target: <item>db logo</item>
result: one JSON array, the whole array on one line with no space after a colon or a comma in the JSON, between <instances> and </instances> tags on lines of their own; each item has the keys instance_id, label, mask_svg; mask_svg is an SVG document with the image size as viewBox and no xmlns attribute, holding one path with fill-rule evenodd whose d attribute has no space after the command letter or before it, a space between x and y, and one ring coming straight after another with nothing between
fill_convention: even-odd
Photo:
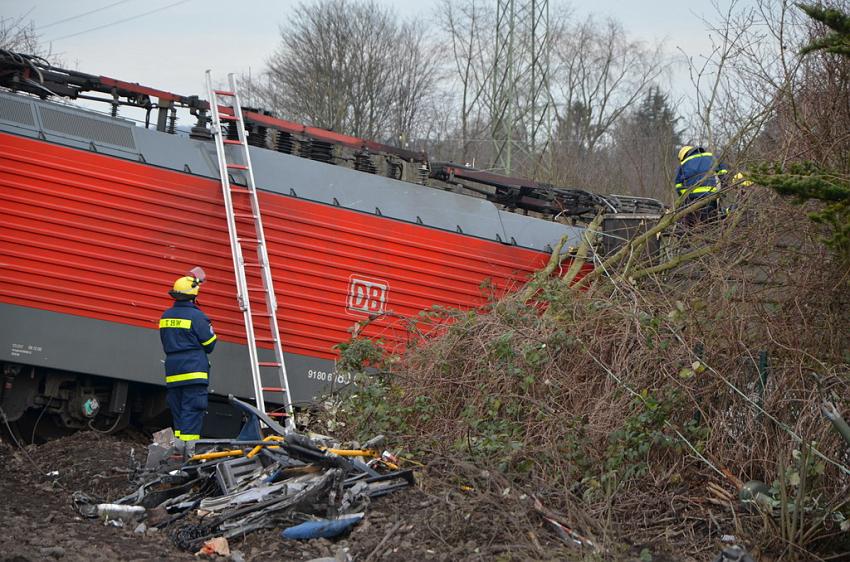
<instances>
[{"instance_id":1,"label":"db logo","mask_svg":"<svg viewBox=\"0 0 850 562\"><path fill-rule=\"evenodd\" d=\"M352 275L349 279L349 289L347 309L352 312L364 313L372 315L384 313L388 294L388 283L384 280L360 277Z\"/></svg>"}]
</instances>

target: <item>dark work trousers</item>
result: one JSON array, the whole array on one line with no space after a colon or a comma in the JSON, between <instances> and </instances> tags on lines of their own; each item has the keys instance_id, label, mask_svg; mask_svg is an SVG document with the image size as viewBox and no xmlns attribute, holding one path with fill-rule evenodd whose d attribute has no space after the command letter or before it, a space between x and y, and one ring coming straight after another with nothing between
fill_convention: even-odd
<instances>
[{"instance_id":1,"label":"dark work trousers","mask_svg":"<svg viewBox=\"0 0 850 562\"><path fill-rule=\"evenodd\" d=\"M208 386L203 384L188 385L171 387L167 387L167 401L173 417L173 427L177 436L184 441L196 440L200 438L204 417L208 402Z\"/></svg>"},{"instance_id":2,"label":"dark work trousers","mask_svg":"<svg viewBox=\"0 0 850 562\"><path fill-rule=\"evenodd\" d=\"M691 227L717 220L719 216L718 205L718 201L714 200L693 213L684 217L683 222L686 226ZM710 194L691 194L686 197L683 207L689 205Z\"/></svg>"}]
</instances>

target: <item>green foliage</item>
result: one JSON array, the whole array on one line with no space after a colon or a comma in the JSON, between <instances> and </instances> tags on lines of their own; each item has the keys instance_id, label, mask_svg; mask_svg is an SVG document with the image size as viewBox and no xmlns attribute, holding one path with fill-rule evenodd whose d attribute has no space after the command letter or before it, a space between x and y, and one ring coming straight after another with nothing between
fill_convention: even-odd
<instances>
[{"instance_id":1,"label":"green foliage","mask_svg":"<svg viewBox=\"0 0 850 562\"><path fill-rule=\"evenodd\" d=\"M850 57L850 15L840 10L811 4L797 4L801 9L811 18L827 26L831 31L822 37L816 39L802 49L800 53L805 54L817 51L824 51L834 54Z\"/></svg>"},{"instance_id":2,"label":"green foliage","mask_svg":"<svg viewBox=\"0 0 850 562\"><path fill-rule=\"evenodd\" d=\"M560 461L566 461L570 471L568 476L572 482L583 482L583 486L576 486L576 488L588 487L588 482L595 481L591 488L597 488L600 465L597 453L599 449L597 443L592 436L588 434L589 424L587 418L567 418L560 421L565 429L564 436L557 444L556 449L552 453Z\"/></svg>"},{"instance_id":3,"label":"green foliage","mask_svg":"<svg viewBox=\"0 0 850 562\"><path fill-rule=\"evenodd\" d=\"M608 473L616 473L619 478L626 480L630 478L643 476L647 471L650 452L668 450L678 454L683 454L687 446L668 424L681 404L681 400L677 391L669 390L661 397L653 396L645 388L634 402L637 411L624 420L623 426L609 436L609 445L605 454L605 468ZM686 421L680 431L699 451L707 435L707 428L699 426L693 419Z\"/></svg>"},{"instance_id":4,"label":"green foliage","mask_svg":"<svg viewBox=\"0 0 850 562\"><path fill-rule=\"evenodd\" d=\"M358 439L365 440L380 434L395 436L410 434L412 423L428 423L432 420L434 409L431 396L417 396L410 402L406 401L404 393L393 381L390 376L376 377L362 373L356 376L357 391L346 398L340 412L345 418L345 425L353 428Z\"/></svg>"},{"instance_id":5,"label":"green foliage","mask_svg":"<svg viewBox=\"0 0 850 562\"><path fill-rule=\"evenodd\" d=\"M795 197L801 200L815 199L831 203L850 203L850 184L847 179L829 171L812 162L790 163L786 166L774 164L757 168L753 174L753 179L758 183L772 187L780 194Z\"/></svg>"},{"instance_id":6,"label":"green foliage","mask_svg":"<svg viewBox=\"0 0 850 562\"><path fill-rule=\"evenodd\" d=\"M753 174L753 181L772 188L782 195L794 197L799 203L809 200L817 200L825 203L823 208L809 215L812 220L827 227L830 233L825 242L843 262L850 262L850 180L810 162L791 163L784 167L778 164L761 166Z\"/></svg>"},{"instance_id":7,"label":"green foliage","mask_svg":"<svg viewBox=\"0 0 850 562\"><path fill-rule=\"evenodd\" d=\"M338 371L351 373L357 390L346 396L337 410L337 415L344 419L343 424L354 429L357 439L367 439L379 434L400 435L408 433L411 429L411 422L427 423L432 420L434 409L431 396L420 395L410 400L395 382L393 373L387 369L396 362L398 358L387 354L382 347L382 341L358 337L354 337L350 341L336 345L341 354L337 364Z\"/></svg>"},{"instance_id":8,"label":"green foliage","mask_svg":"<svg viewBox=\"0 0 850 562\"><path fill-rule=\"evenodd\" d=\"M348 416L347 424L355 429L359 438L366 438L376 434L402 432L406 429L406 422L399 414L399 410L393 402L396 394L391 383L383 379L360 375L355 379L358 386L358 391L350 396L345 407L345 411Z\"/></svg>"},{"instance_id":9,"label":"green foliage","mask_svg":"<svg viewBox=\"0 0 850 562\"><path fill-rule=\"evenodd\" d=\"M600 449L597 435L588 435L585 428L586 420L570 419L557 421L573 428L557 445L540 448L529 442L529 432L553 421L550 410L537 404L540 394L548 392L550 365L559 354L581 352L568 323L540 316L537 310L511 298L492 303L489 314L498 316L502 329L484 342L484 364L492 370L477 388L466 390L477 399L468 401L452 418L458 429L452 442L444 443L456 452L495 466L503 472L520 475L551 462L561 463L566 459L575 480L583 482L586 494L613 493L622 482L645 475L653 454L667 453L683 454L687 446L671 427L673 418L682 419L682 400L674 390L659 391L656 395L647 391L634 401L634 410L609 437L608 446ZM438 394L417 395L402 391L391 371L376 372L375 366L389 367L393 361L385 356L378 342L355 338L339 347L341 352L340 367L358 373L358 391L347 398L342 408L346 426L356 429L358 437L365 438L380 433L391 435L415 435L422 424L440 423L441 401ZM443 337L448 342L463 342L480 327L481 317L476 313L434 309L422 314L430 321L450 320ZM458 357L454 346L448 346L449 353L431 353L433 373L450 380L457 376ZM664 350L671 344L661 333L661 327L669 318L645 314L639 320L646 329L654 348ZM706 429L691 421L675 426L699 449L706 436ZM541 338L528 338L529 326L541 327L541 323L549 328ZM490 382L493 377L503 380L501 392L493 395ZM673 313L685 317L686 306L677 300ZM606 303L600 302L591 307L595 313L605 310Z\"/></svg>"},{"instance_id":10,"label":"green foliage","mask_svg":"<svg viewBox=\"0 0 850 562\"><path fill-rule=\"evenodd\" d=\"M770 489L770 494L778 498L780 494L779 489L783 481L791 488L795 495L798 489L803 485L804 479L808 481L809 485L814 484L813 480L822 476L825 471L825 463L815 456L810 454L803 455L799 449L794 449L792 453L793 465L784 467L782 478L775 480Z\"/></svg>"},{"instance_id":11,"label":"green foliage","mask_svg":"<svg viewBox=\"0 0 850 562\"><path fill-rule=\"evenodd\" d=\"M830 233L825 242L843 262L850 263L850 179L846 174L847 157L841 153L848 148L845 143L834 150L833 160L844 172L824 168L812 162L794 163L784 166L778 164L763 166L755 171L752 178L755 182L772 188L782 195L793 197L800 201L815 200L824 202L824 207L818 211L810 214L811 219L829 228ZM810 4L797 4L812 19L825 25L830 31L813 41L802 49L801 54L805 55L815 52L826 52L850 58L850 15L841 10Z\"/></svg>"},{"instance_id":12,"label":"green foliage","mask_svg":"<svg viewBox=\"0 0 850 562\"><path fill-rule=\"evenodd\" d=\"M348 342L343 342L334 346L340 353L340 358L337 363L337 371L355 374L364 372L368 368L376 369L381 368L389 361L382 347L382 341L365 338L354 337Z\"/></svg>"},{"instance_id":13,"label":"green foliage","mask_svg":"<svg viewBox=\"0 0 850 562\"><path fill-rule=\"evenodd\" d=\"M338 344L336 348L340 353L340 358L337 362L337 371L351 373L356 386L356 391L345 397L336 414L344 419L343 424L354 429L358 439L368 439L379 433L394 434L403 434L410 430L409 421L414 418L424 422L430 421L431 414L430 397L424 396L416 397L411 404L401 405L405 393L394 383L392 373L387 370L399 358L387 354L382 347L382 341L359 337L353 337L350 341Z\"/></svg>"},{"instance_id":14,"label":"green foliage","mask_svg":"<svg viewBox=\"0 0 850 562\"><path fill-rule=\"evenodd\" d=\"M634 412L625 419L621 427L610 434L601 464L587 462L587 458L580 454L575 456L576 467L581 469L583 496L587 502L600 496L611 497L623 483L647 475L652 457L667 453L682 455L690 448L674 430L673 420L683 403L677 390L667 390L659 397L644 389L633 402ZM697 451L703 452L709 429L693 419L689 419L679 426L679 431ZM670 478L671 483L681 482L681 475L673 474ZM591 447L590 443L582 443L582 447Z\"/></svg>"},{"instance_id":15,"label":"green foliage","mask_svg":"<svg viewBox=\"0 0 850 562\"><path fill-rule=\"evenodd\" d=\"M466 450L475 456L483 456L496 463L501 471L506 472L510 469L526 472L531 468L531 464L522 460L515 462L517 455L524 447L525 438L524 426L521 422L524 412L523 404L516 400L491 396L485 400L484 413L471 406L467 406L460 415L468 428L466 440L453 444L457 450Z\"/></svg>"}]
</instances>

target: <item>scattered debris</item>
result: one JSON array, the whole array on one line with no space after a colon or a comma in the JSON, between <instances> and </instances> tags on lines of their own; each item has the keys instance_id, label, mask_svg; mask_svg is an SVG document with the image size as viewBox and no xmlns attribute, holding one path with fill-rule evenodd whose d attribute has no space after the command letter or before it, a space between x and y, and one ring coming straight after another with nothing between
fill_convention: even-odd
<instances>
[{"instance_id":1,"label":"scattered debris","mask_svg":"<svg viewBox=\"0 0 850 562\"><path fill-rule=\"evenodd\" d=\"M772 505L772 500L770 494L770 488L763 482L756 480L750 480L742 486L739 492L739 499L744 506L755 505L766 510L770 510Z\"/></svg>"},{"instance_id":2,"label":"scattered debris","mask_svg":"<svg viewBox=\"0 0 850 562\"><path fill-rule=\"evenodd\" d=\"M200 554L220 554L227 545L226 541L261 529L284 528L282 536L291 539L328 538L345 533L362 520L371 499L414 485L413 470L400 468L398 458L390 452L372 448L384 445L384 436L377 436L361 446L344 447L330 437L289 431L263 415L252 406L231 397L231 403L246 412L256 425L258 419L266 423L268 436L258 439L214 439L194 441L190 456L170 430L158 432L150 446L146 469L137 475L139 485L136 491L111 503L102 503L80 492L73 494L72 503L80 514L87 517L104 517L111 525L147 517L146 522L136 527L137 533L166 528L173 542L183 549ZM260 435L258 425L251 435Z\"/></svg>"},{"instance_id":3,"label":"scattered debris","mask_svg":"<svg viewBox=\"0 0 850 562\"><path fill-rule=\"evenodd\" d=\"M80 491L77 491L72 494L71 503L75 510L83 516L89 518L94 518L98 516L97 509L97 505L99 502L91 496Z\"/></svg>"},{"instance_id":4,"label":"scattered debris","mask_svg":"<svg viewBox=\"0 0 850 562\"><path fill-rule=\"evenodd\" d=\"M171 428L167 428L153 434L153 441L148 447L148 454L144 470L160 470L172 463L180 460L185 452L185 442L176 438ZM133 460L129 463L134 466Z\"/></svg>"},{"instance_id":5,"label":"scattered debris","mask_svg":"<svg viewBox=\"0 0 850 562\"><path fill-rule=\"evenodd\" d=\"M331 519L321 519L313 521L308 521L285 529L281 534L282 538L294 540L301 540L319 538L331 538L337 536L346 532L363 519L365 514L363 512L345 515Z\"/></svg>"},{"instance_id":6,"label":"scattered debris","mask_svg":"<svg viewBox=\"0 0 850 562\"><path fill-rule=\"evenodd\" d=\"M532 497L532 502L533 508L555 533L566 546L585 547L601 552L605 552L597 546L594 541L589 538L584 536L563 522L558 514L546 508L538 498Z\"/></svg>"},{"instance_id":7,"label":"scattered debris","mask_svg":"<svg viewBox=\"0 0 850 562\"><path fill-rule=\"evenodd\" d=\"M122 520L131 520L143 518L145 513L145 508L141 506L122 505L103 503L96 506L96 515L105 519Z\"/></svg>"},{"instance_id":8,"label":"scattered debris","mask_svg":"<svg viewBox=\"0 0 850 562\"><path fill-rule=\"evenodd\" d=\"M195 556L230 556L231 553L227 539L221 537L217 537L206 541L198 552L195 553Z\"/></svg>"},{"instance_id":9,"label":"scattered debris","mask_svg":"<svg viewBox=\"0 0 850 562\"><path fill-rule=\"evenodd\" d=\"M723 549L713 560L712 562L754 562L753 558L742 547L735 545Z\"/></svg>"},{"instance_id":10,"label":"scattered debris","mask_svg":"<svg viewBox=\"0 0 850 562\"><path fill-rule=\"evenodd\" d=\"M821 407L822 414L830 421L848 445L850 445L850 426L843 418L834 403L829 401L824 401Z\"/></svg>"}]
</instances>

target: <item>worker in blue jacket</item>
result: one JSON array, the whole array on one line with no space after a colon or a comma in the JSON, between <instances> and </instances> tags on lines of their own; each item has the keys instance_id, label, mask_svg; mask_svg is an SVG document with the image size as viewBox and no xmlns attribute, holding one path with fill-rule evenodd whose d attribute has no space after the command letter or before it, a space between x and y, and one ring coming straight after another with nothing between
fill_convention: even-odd
<instances>
[{"instance_id":1,"label":"worker in blue jacket","mask_svg":"<svg viewBox=\"0 0 850 562\"><path fill-rule=\"evenodd\" d=\"M177 278L170 293L175 302L172 307L164 312L159 323L160 336L165 354L165 379L167 390L167 401L172 414L175 434L181 441L190 441L199 439L206 409L210 366L207 355L213 351L217 339L210 321L195 302L202 279L194 275Z\"/></svg>"},{"instance_id":2,"label":"worker in blue jacket","mask_svg":"<svg viewBox=\"0 0 850 562\"><path fill-rule=\"evenodd\" d=\"M676 193L680 197L684 195L683 206L687 205L718 192L722 182L728 172L727 167L712 154L701 147L686 145L679 150L678 159L680 163L676 171L675 184ZM704 206L693 216L693 220L704 221L717 214L718 204L716 199Z\"/></svg>"}]
</instances>

